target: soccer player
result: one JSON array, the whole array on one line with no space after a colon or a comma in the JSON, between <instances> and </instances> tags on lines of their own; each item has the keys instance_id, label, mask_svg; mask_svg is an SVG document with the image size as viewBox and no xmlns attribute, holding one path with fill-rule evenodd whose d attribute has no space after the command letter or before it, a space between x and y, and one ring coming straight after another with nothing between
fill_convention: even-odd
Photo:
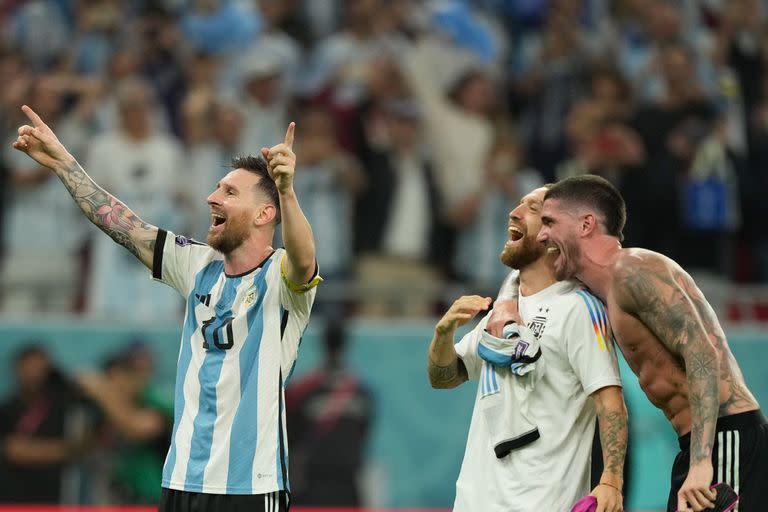
<instances>
[{"instance_id":1,"label":"soccer player","mask_svg":"<svg viewBox=\"0 0 768 512\"><path fill-rule=\"evenodd\" d=\"M490 306L491 299L478 296L460 297L437 324L428 353L428 373L434 388L453 388L470 379L479 380L477 393L463 462L456 486L455 511L521 512L566 511L590 490L590 457L597 416L604 455L604 471L592 494L598 498L598 512L620 512L622 508L622 478L627 436L627 414L623 399L616 355L610 338L610 329L599 301L574 281L556 282L551 258L536 239L541 223L541 209L546 188L539 188L523 197L520 203L509 215L508 239L501 253L503 264L519 270L519 315L513 311L507 320L515 320L518 326L527 326L528 338L521 334L522 341L540 343L541 355L530 372L521 376L513 375L510 367L496 366L480 355L484 331L491 314L487 314L475 328L454 345L454 331ZM498 444L498 417L508 417L516 411L486 406L518 385L529 389L525 403L511 409L527 410L531 431Z\"/></svg>"},{"instance_id":2,"label":"soccer player","mask_svg":"<svg viewBox=\"0 0 768 512\"><path fill-rule=\"evenodd\" d=\"M283 143L260 151L264 158L251 156L233 159L233 171L224 176L207 199L212 217L206 245L148 224L117 199L98 186L84 171L51 130L27 105L21 108L33 124L20 127L14 146L53 171L61 180L87 218L151 269L152 277L175 288L187 301L177 373L173 435L162 478L161 512L203 510L207 512L284 511L288 508L287 453L283 384L296 358L300 337L306 328L318 281L313 234L293 191L295 156L292 150L295 124L290 123ZM285 249L271 247L274 231L281 220Z\"/></svg>"},{"instance_id":3,"label":"soccer player","mask_svg":"<svg viewBox=\"0 0 768 512\"><path fill-rule=\"evenodd\" d=\"M673 465L668 512L710 509L717 494L709 488L713 483L726 482L741 496L739 512L764 511L768 501L768 426L754 397L747 387L714 311L689 275L673 260L653 251L621 247L622 233L626 218L625 203L619 192L607 181L597 176L585 175L560 181L547 192L542 215L543 226L538 239L547 245L547 252L554 257L555 276L559 279L579 278L604 303L618 344L649 400L664 412L679 436L680 452Z\"/></svg>"}]
</instances>

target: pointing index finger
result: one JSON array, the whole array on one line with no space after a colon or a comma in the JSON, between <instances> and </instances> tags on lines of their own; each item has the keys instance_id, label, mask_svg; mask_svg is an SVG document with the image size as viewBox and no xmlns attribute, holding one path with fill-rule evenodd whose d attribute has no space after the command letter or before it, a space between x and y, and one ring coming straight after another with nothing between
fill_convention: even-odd
<instances>
[{"instance_id":1,"label":"pointing index finger","mask_svg":"<svg viewBox=\"0 0 768 512\"><path fill-rule=\"evenodd\" d=\"M27 105L23 105L22 110L30 120L36 128L39 127L45 126L45 124L39 116Z\"/></svg>"},{"instance_id":2,"label":"pointing index finger","mask_svg":"<svg viewBox=\"0 0 768 512\"><path fill-rule=\"evenodd\" d=\"M294 141L295 122L291 122L288 127L286 133L284 142L286 146L290 149L292 149L292 145Z\"/></svg>"}]
</instances>

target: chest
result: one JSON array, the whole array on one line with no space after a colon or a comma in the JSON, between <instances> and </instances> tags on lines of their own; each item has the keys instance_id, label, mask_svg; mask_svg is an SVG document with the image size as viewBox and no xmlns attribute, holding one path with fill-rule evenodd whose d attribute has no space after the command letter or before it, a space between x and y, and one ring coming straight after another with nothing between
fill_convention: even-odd
<instances>
[{"instance_id":1,"label":"chest","mask_svg":"<svg viewBox=\"0 0 768 512\"><path fill-rule=\"evenodd\" d=\"M606 307L614 338L631 369L637 374L642 370L643 366L649 363L658 364L662 358L665 362L673 362L675 358L648 327L636 317L626 312L609 296Z\"/></svg>"}]
</instances>

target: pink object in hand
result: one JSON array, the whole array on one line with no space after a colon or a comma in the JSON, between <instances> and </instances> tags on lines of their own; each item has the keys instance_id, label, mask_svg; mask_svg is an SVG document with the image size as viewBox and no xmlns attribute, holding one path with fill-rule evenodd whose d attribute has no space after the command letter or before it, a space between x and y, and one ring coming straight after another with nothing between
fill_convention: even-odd
<instances>
[{"instance_id":1,"label":"pink object in hand","mask_svg":"<svg viewBox=\"0 0 768 512\"><path fill-rule=\"evenodd\" d=\"M597 508L597 501L596 497L592 496L585 496L576 503L571 510L571 512L594 512Z\"/></svg>"}]
</instances>

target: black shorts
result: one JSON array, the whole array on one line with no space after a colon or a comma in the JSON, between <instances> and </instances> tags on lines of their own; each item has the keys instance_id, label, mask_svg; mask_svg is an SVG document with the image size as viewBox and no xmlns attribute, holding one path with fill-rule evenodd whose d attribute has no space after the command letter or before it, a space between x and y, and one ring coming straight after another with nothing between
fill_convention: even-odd
<instances>
[{"instance_id":1,"label":"black shorts","mask_svg":"<svg viewBox=\"0 0 768 512\"><path fill-rule=\"evenodd\" d=\"M265 494L253 495L224 495L189 492L163 488L159 506L159 512L287 512L289 508L289 495L283 490Z\"/></svg>"},{"instance_id":2,"label":"black shorts","mask_svg":"<svg viewBox=\"0 0 768 512\"><path fill-rule=\"evenodd\" d=\"M740 497L739 503L733 512L765 512L768 501L768 423L759 409L719 418L717 422L715 441L712 454L714 474L713 483L725 482L731 486ZM677 494L687 476L690 457L690 433L679 438L681 452L677 456L673 464L670 494L667 507L667 512L675 512L677 508Z\"/></svg>"}]
</instances>

